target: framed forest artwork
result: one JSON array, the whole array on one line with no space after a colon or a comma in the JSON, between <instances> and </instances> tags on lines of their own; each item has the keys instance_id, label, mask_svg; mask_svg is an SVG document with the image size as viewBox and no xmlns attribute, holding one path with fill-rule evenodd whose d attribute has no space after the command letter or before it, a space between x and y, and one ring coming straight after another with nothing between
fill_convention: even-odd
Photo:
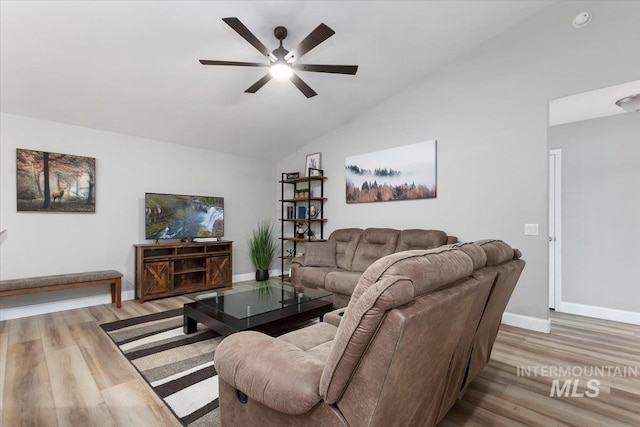
<instances>
[{"instance_id":1,"label":"framed forest artwork","mask_svg":"<svg viewBox=\"0 0 640 427\"><path fill-rule=\"evenodd\" d=\"M17 149L16 161L17 169L17 211L59 212L95 212L95 201L96 183L95 158L25 149Z\"/></svg>"},{"instance_id":2,"label":"framed forest artwork","mask_svg":"<svg viewBox=\"0 0 640 427\"><path fill-rule=\"evenodd\" d=\"M347 157L345 162L346 184L346 202L350 204L359 203L435 198L437 193L436 179L437 175L436 162L436 141L432 140L370 153Z\"/></svg>"}]
</instances>

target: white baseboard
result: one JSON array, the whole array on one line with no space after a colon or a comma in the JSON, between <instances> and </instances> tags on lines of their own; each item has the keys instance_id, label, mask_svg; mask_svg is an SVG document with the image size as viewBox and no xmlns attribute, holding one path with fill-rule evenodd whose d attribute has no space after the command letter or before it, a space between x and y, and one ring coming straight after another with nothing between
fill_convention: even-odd
<instances>
[{"instance_id":1,"label":"white baseboard","mask_svg":"<svg viewBox=\"0 0 640 427\"><path fill-rule=\"evenodd\" d=\"M255 272L251 272L253 273L247 273L243 274L235 275L232 276L232 281L233 283L252 280L255 280ZM276 270L270 270L269 272L269 276L272 277L279 277L281 273L281 272L280 268Z\"/></svg>"},{"instance_id":2,"label":"white baseboard","mask_svg":"<svg viewBox=\"0 0 640 427\"><path fill-rule=\"evenodd\" d=\"M243 281L254 280L255 278L255 273L244 273L246 274L233 275L232 278L232 282L234 283Z\"/></svg>"},{"instance_id":3,"label":"white baseboard","mask_svg":"<svg viewBox=\"0 0 640 427\"><path fill-rule=\"evenodd\" d=\"M635 312L587 305L567 302L561 302L557 308L556 306L556 311L566 313L614 321L636 325L640 325L640 312Z\"/></svg>"},{"instance_id":4,"label":"white baseboard","mask_svg":"<svg viewBox=\"0 0 640 427\"><path fill-rule=\"evenodd\" d=\"M38 302L29 304L27 300L24 305L19 305L8 307L3 306L0 300L0 321L8 320L38 315L50 313L112 303L110 293L103 294L45 302ZM122 291L121 300L133 300L135 297L135 290ZM28 295L9 297L10 298L26 298ZM66 292L71 292L71 290L66 290Z\"/></svg>"},{"instance_id":5,"label":"white baseboard","mask_svg":"<svg viewBox=\"0 0 640 427\"><path fill-rule=\"evenodd\" d=\"M505 312L502 317L502 323L506 325L517 327L543 333L550 333L551 326L550 319L542 319L534 317Z\"/></svg>"}]
</instances>

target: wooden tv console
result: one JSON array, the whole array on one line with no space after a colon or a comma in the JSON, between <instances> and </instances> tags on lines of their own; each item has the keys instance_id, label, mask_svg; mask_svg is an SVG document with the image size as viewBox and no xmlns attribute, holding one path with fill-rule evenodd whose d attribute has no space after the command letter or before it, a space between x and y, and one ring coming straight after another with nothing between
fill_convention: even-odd
<instances>
[{"instance_id":1,"label":"wooden tv console","mask_svg":"<svg viewBox=\"0 0 640 427\"><path fill-rule=\"evenodd\" d=\"M218 241L217 242L140 244L135 244L135 284L136 298L139 298L141 303L148 300L207 290L215 288L232 286L232 241Z\"/></svg>"}]
</instances>

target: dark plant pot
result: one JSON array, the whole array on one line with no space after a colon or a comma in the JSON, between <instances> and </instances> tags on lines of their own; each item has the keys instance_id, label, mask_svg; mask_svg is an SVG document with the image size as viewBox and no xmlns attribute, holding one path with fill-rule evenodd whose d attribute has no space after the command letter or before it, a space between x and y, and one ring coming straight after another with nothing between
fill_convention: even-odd
<instances>
[{"instance_id":1,"label":"dark plant pot","mask_svg":"<svg viewBox=\"0 0 640 427\"><path fill-rule=\"evenodd\" d=\"M269 270L256 270L255 276L255 280L258 281L265 281L269 279Z\"/></svg>"}]
</instances>

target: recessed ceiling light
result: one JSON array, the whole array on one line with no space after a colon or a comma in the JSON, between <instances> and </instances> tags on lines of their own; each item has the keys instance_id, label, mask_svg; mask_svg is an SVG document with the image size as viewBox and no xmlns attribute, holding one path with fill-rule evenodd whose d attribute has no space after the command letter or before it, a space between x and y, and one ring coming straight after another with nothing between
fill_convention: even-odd
<instances>
[{"instance_id":1,"label":"recessed ceiling light","mask_svg":"<svg viewBox=\"0 0 640 427\"><path fill-rule=\"evenodd\" d=\"M577 28L580 28L585 26L591 21L592 15L589 11L584 11L575 16L573 20L573 26Z\"/></svg>"}]
</instances>

